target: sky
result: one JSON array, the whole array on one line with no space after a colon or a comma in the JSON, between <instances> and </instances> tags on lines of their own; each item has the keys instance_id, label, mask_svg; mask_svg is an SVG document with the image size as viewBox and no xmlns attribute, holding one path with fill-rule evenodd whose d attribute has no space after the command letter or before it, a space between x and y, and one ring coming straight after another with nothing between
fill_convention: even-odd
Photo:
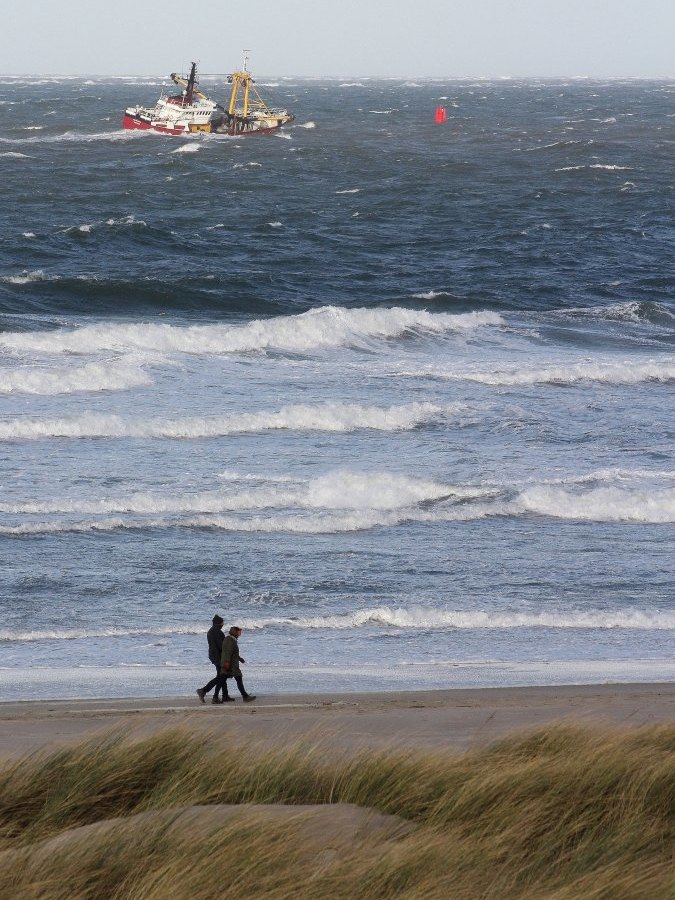
<instances>
[{"instance_id":1,"label":"sky","mask_svg":"<svg viewBox=\"0 0 675 900\"><path fill-rule=\"evenodd\" d=\"M243 48L251 51L250 69L259 75L338 76L510 76L675 77L675 0L411 0L191 0L0 0L0 72L7 74L165 75L198 60L201 72L229 72L240 64Z\"/></svg>"}]
</instances>

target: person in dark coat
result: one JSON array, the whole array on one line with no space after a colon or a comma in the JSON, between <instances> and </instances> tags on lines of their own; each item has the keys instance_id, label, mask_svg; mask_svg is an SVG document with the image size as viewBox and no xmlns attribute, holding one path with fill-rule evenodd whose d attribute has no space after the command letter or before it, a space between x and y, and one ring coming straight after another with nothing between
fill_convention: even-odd
<instances>
[{"instance_id":1,"label":"person in dark coat","mask_svg":"<svg viewBox=\"0 0 675 900\"><path fill-rule=\"evenodd\" d=\"M224 678L234 678L244 702L250 702L256 699L256 696L246 692L244 685L240 667L240 663L245 663L245 660L240 656L239 651L238 640L242 632L241 628L237 626L232 626L229 630L228 636L223 641L221 657L221 672Z\"/></svg>"},{"instance_id":2,"label":"person in dark coat","mask_svg":"<svg viewBox=\"0 0 675 900\"><path fill-rule=\"evenodd\" d=\"M223 628L224 620L217 613L213 618L213 623L207 634L209 660L216 668L216 676L202 688L198 688L196 692L201 703L205 703L205 696L215 687L214 696L212 700L212 704L220 704L224 702L232 702L234 698L229 699L226 680L221 673L221 656L224 639ZM222 690L222 700L218 696Z\"/></svg>"}]
</instances>

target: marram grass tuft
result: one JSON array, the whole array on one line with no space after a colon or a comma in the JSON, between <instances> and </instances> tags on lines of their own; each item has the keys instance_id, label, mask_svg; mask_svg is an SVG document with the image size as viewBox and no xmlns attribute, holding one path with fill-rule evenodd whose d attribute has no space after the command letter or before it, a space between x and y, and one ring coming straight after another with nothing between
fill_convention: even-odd
<instances>
[{"instance_id":1,"label":"marram grass tuft","mask_svg":"<svg viewBox=\"0 0 675 900\"><path fill-rule=\"evenodd\" d=\"M363 751L341 758L317 744L298 743L271 750L265 743L239 744L172 728L135 741L116 733L47 755L37 754L4 766L0 774L0 899L30 900L160 900L210 900L233 880L236 894L248 900L298 898L369 900L373 898L467 898L575 900L664 900L673 896L673 802L675 798L675 726L669 725L627 731L558 725L514 736L464 754L433 751ZM233 814L223 804L353 804L398 817L409 825L397 831L367 830L355 841L339 841L330 829L318 834L308 811L279 816L272 810L246 806Z\"/></svg>"}]
</instances>

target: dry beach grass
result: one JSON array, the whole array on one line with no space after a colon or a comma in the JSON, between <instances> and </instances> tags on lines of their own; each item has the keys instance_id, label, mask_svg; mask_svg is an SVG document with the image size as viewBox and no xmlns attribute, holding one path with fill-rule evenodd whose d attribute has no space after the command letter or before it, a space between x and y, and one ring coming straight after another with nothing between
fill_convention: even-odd
<instances>
[{"instance_id":1,"label":"dry beach grass","mask_svg":"<svg viewBox=\"0 0 675 900\"><path fill-rule=\"evenodd\" d=\"M177 728L132 741L119 731L49 755L37 754L4 765L0 777L0 898L81 899L210 898L235 880L237 896L249 898L543 898L665 898L673 896L673 800L675 796L675 725L624 730L552 725L461 754L430 750L336 752L314 740L270 748L269 742L240 745Z\"/></svg>"}]
</instances>

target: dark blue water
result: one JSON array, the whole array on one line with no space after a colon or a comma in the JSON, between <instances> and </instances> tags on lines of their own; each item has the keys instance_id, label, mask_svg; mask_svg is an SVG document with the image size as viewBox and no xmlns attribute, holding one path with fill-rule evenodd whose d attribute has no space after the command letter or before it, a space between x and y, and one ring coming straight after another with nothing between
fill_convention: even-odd
<instances>
[{"instance_id":1,"label":"dark blue water","mask_svg":"<svg viewBox=\"0 0 675 900\"><path fill-rule=\"evenodd\" d=\"M673 82L260 81L261 91L294 111L297 123L276 136L176 138L119 130L124 106L157 98L159 80L0 79L0 550L0 689L5 697L191 692L204 670L203 631L215 611L245 626L251 681L264 690L380 688L672 678L674 473L672 453L675 316L673 248ZM446 126L431 122L439 102L449 110Z\"/></svg>"}]
</instances>

